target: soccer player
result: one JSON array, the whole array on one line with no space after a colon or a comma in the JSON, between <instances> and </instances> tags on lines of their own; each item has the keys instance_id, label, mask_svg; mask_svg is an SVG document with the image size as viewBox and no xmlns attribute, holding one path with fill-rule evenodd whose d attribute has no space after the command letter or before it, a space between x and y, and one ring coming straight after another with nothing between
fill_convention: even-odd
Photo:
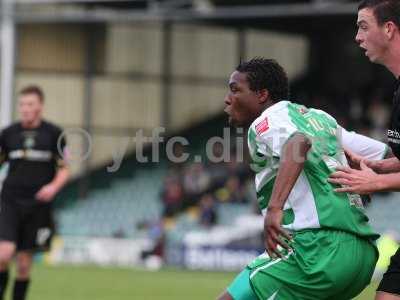
<instances>
[{"instance_id":1,"label":"soccer player","mask_svg":"<svg viewBox=\"0 0 400 300\"><path fill-rule=\"evenodd\" d=\"M361 170L346 168L337 168L338 172L332 174L331 182L346 185L346 187L338 188L337 191L346 192L353 192L361 194L367 194L379 191L398 191L400 188L400 157L400 0L364 0L359 4L357 22L358 30L355 38L360 47L365 51L365 55L369 58L371 62L384 65L398 80L398 86L394 96L390 127L387 133L389 145L396 157L376 162L371 162L367 160L363 160L359 157L352 155L354 161L360 163ZM391 262L377 290L376 300L400 300L400 248L391 259Z\"/></svg>"},{"instance_id":2,"label":"soccer player","mask_svg":"<svg viewBox=\"0 0 400 300\"><path fill-rule=\"evenodd\" d=\"M4 129L0 135L0 153L4 161L9 161L9 169L1 190L0 225L0 299L2 299L8 282L8 266L14 255L16 259L16 277L13 290L13 300L24 300L28 289L33 253L48 250L53 232L53 225L51 209L53 199L67 181L69 176L69 170L63 158L63 153L66 141L62 138L62 129L42 119L42 113L44 102L44 94L39 86L28 86L20 91L18 107L21 120Z\"/></svg>"},{"instance_id":3,"label":"soccer player","mask_svg":"<svg viewBox=\"0 0 400 300\"><path fill-rule=\"evenodd\" d=\"M370 154L371 158L377 159L383 156L385 147L382 143L342 130L333 117L321 110L311 109L288 101L288 78L282 67L276 61L260 58L256 58L246 62L242 62L230 76L229 85L230 90L225 98L226 107L225 111L229 116L230 124L248 127L248 144L252 162L252 167L256 174L255 181L259 205L265 218L264 226L266 253L258 257L241 272L219 299L228 300L282 299L286 300L311 299L351 299L360 293L370 282L378 256L374 242L379 236L369 226L368 219L363 212L363 205L359 195L336 193L333 186L326 181L337 165L347 164L341 144Z\"/></svg>"}]
</instances>

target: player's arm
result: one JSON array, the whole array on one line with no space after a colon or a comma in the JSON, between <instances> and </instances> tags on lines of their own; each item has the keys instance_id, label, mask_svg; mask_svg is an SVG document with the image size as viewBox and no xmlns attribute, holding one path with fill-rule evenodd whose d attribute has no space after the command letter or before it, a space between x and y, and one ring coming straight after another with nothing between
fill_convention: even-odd
<instances>
[{"instance_id":1,"label":"player's arm","mask_svg":"<svg viewBox=\"0 0 400 300\"><path fill-rule=\"evenodd\" d=\"M381 174L380 173L378 182L376 183L377 187L377 191L400 191L400 173L398 172L396 173L385 174Z\"/></svg>"},{"instance_id":2,"label":"player's arm","mask_svg":"<svg viewBox=\"0 0 400 300\"><path fill-rule=\"evenodd\" d=\"M70 176L70 172L69 167L65 164L61 166L60 166L56 172L55 176L51 182L45 185L38 191L36 195L36 199L42 202L49 202L53 200L56 195L65 185L68 181Z\"/></svg>"},{"instance_id":3,"label":"player's arm","mask_svg":"<svg viewBox=\"0 0 400 300\"><path fill-rule=\"evenodd\" d=\"M336 171L330 177L327 181L344 186L336 189L337 192L352 192L360 194L368 194L380 191L400 191L400 162L392 153L388 147L384 157L386 159L379 159L379 147L379 142L361 135L353 134L351 138L349 134L344 133L342 142L344 147L347 148L347 155L353 168L345 167L338 167ZM365 150L369 148L369 152ZM364 149L364 151L359 150Z\"/></svg>"},{"instance_id":4,"label":"player's arm","mask_svg":"<svg viewBox=\"0 0 400 300\"><path fill-rule=\"evenodd\" d=\"M51 182L45 185L37 192L36 197L37 200L43 202L51 202L59 191L63 188L68 181L70 176L70 172L67 160L68 158L68 151L66 145L66 141L64 137L60 141L60 151L57 146L54 152L55 156L55 160L57 168L56 173L54 177ZM58 138L57 140L57 145L58 143ZM61 153L58 152L61 151Z\"/></svg>"},{"instance_id":5,"label":"player's arm","mask_svg":"<svg viewBox=\"0 0 400 300\"><path fill-rule=\"evenodd\" d=\"M54 178L51 182L50 184L53 185L57 193L63 188L68 181L70 176L70 172L69 168L65 163L65 165L61 167L58 169Z\"/></svg>"},{"instance_id":6,"label":"player's arm","mask_svg":"<svg viewBox=\"0 0 400 300\"><path fill-rule=\"evenodd\" d=\"M282 240L280 236L290 239L289 235L281 226L283 215L283 207L294 185L303 169L307 154L311 147L311 142L304 134L294 134L287 142L284 148L280 159L281 163L276 177L272 194L269 203L266 216L264 221L264 225L266 249L271 258L277 256L282 257L282 254L277 250L277 246L280 245L289 250L289 246Z\"/></svg>"},{"instance_id":7,"label":"player's arm","mask_svg":"<svg viewBox=\"0 0 400 300\"><path fill-rule=\"evenodd\" d=\"M338 168L336 172L332 174L328 181L332 183L338 184L345 185L344 187L338 188L334 191L341 192L352 192L360 194L369 194L380 191L400 191L400 173L378 174L366 165L364 161L360 162L361 169L359 170L346 167L342 167Z\"/></svg>"},{"instance_id":8,"label":"player's arm","mask_svg":"<svg viewBox=\"0 0 400 300\"><path fill-rule=\"evenodd\" d=\"M384 173L400 172L400 163L398 159L394 157L390 149L383 154L386 159L382 159L382 143L358 134L348 132L343 128L341 134L343 147L347 149L347 155L353 168L343 167L338 167L336 171L330 177L328 181L332 183L344 185L344 186L336 189L337 192L352 192L362 194L368 194L379 191L400 190L400 173L386 174Z\"/></svg>"},{"instance_id":9,"label":"player's arm","mask_svg":"<svg viewBox=\"0 0 400 300\"><path fill-rule=\"evenodd\" d=\"M365 164L376 172L379 173L391 173L400 171L400 162L393 154L390 148L386 144L363 135L348 131L340 126L339 131L341 138L342 145L344 148L351 167L359 169L360 161L364 160Z\"/></svg>"},{"instance_id":10,"label":"player's arm","mask_svg":"<svg viewBox=\"0 0 400 300\"><path fill-rule=\"evenodd\" d=\"M389 158L377 161L368 161L367 160L366 165L375 171L376 173L383 174L398 172L400 172L400 161L396 157L392 157L390 158Z\"/></svg>"}]
</instances>

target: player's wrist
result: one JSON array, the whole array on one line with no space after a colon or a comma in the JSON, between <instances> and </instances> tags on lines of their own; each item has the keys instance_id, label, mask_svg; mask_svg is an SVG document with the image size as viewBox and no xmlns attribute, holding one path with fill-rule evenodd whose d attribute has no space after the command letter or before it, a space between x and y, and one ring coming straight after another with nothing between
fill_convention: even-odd
<instances>
[{"instance_id":1,"label":"player's wrist","mask_svg":"<svg viewBox=\"0 0 400 300\"><path fill-rule=\"evenodd\" d=\"M282 211L283 209L283 207L279 205L273 204L269 205L268 204L267 211L270 212L275 212Z\"/></svg>"},{"instance_id":2,"label":"player's wrist","mask_svg":"<svg viewBox=\"0 0 400 300\"><path fill-rule=\"evenodd\" d=\"M51 184L50 182L50 186L53 190L58 191L60 189L60 185L56 182L52 182Z\"/></svg>"},{"instance_id":3,"label":"player's wrist","mask_svg":"<svg viewBox=\"0 0 400 300\"><path fill-rule=\"evenodd\" d=\"M374 182L374 187L375 185L374 191L383 191L391 187L389 185L389 182L385 176L380 174L378 174Z\"/></svg>"},{"instance_id":4,"label":"player's wrist","mask_svg":"<svg viewBox=\"0 0 400 300\"><path fill-rule=\"evenodd\" d=\"M365 160L363 160L366 166L370 168L374 171L377 171L379 167L379 161Z\"/></svg>"}]
</instances>

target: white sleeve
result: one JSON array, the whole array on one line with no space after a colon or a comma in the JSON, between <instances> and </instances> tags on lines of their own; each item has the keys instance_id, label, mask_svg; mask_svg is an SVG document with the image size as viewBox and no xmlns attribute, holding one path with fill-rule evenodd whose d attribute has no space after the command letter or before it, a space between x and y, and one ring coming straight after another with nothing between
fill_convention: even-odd
<instances>
[{"instance_id":1,"label":"white sleeve","mask_svg":"<svg viewBox=\"0 0 400 300\"><path fill-rule=\"evenodd\" d=\"M354 132L350 132L343 128L339 126L339 135L341 138L341 142L343 147L348 149L355 153L364 157L371 160L378 160L383 159L387 152L388 148L386 144L363 135Z\"/></svg>"}]
</instances>

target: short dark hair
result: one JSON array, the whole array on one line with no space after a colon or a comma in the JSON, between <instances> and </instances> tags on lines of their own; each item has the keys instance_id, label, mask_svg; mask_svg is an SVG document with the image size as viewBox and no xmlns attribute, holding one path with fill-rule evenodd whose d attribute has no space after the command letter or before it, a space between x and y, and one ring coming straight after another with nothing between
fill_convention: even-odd
<instances>
[{"instance_id":1,"label":"short dark hair","mask_svg":"<svg viewBox=\"0 0 400 300\"><path fill-rule=\"evenodd\" d=\"M382 25L387 22L392 21L400 29L400 0L363 0L358 7L358 11L363 10L361 9L367 8L372 9L375 17L377 21L378 25Z\"/></svg>"},{"instance_id":2,"label":"short dark hair","mask_svg":"<svg viewBox=\"0 0 400 300\"><path fill-rule=\"evenodd\" d=\"M284 100L289 98L289 84L287 75L283 67L278 64L275 60L271 59L267 59L260 57L256 57L250 60L242 62L237 66L236 70L242 73L246 73L247 80L252 91L259 91L265 89L267 89L270 95L272 101L276 102L277 101Z\"/></svg>"},{"instance_id":3,"label":"short dark hair","mask_svg":"<svg viewBox=\"0 0 400 300\"><path fill-rule=\"evenodd\" d=\"M34 94L37 95L41 103L45 102L44 101L44 95L43 91L39 86L35 85L29 85L21 89L19 94L22 95Z\"/></svg>"}]
</instances>

